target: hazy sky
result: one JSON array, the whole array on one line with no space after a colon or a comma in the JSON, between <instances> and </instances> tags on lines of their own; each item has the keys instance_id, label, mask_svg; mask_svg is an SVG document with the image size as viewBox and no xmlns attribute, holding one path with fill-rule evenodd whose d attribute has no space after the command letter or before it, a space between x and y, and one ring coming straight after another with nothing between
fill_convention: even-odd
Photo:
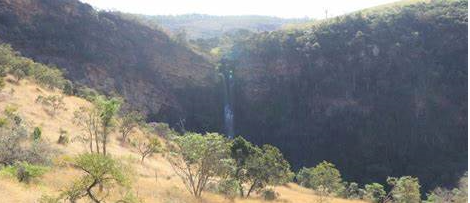
<instances>
[{"instance_id":1,"label":"hazy sky","mask_svg":"<svg viewBox=\"0 0 470 203\"><path fill-rule=\"evenodd\" d=\"M398 0L325 0L321 1L317 0L80 0L100 9L115 10L132 13L136 13L152 15L170 15L194 13L217 15L263 15L283 17L300 17L325 18L325 10L328 10L328 16L337 15L365 8L393 2Z\"/></svg>"}]
</instances>

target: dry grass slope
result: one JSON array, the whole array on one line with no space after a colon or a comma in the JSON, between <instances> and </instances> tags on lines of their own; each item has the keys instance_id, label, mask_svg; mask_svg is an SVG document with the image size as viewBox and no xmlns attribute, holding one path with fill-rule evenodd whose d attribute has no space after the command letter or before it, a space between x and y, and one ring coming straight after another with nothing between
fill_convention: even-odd
<instances>
[{"instance_id":1,"label":"dry grass slope","mask_svg":"<svg viewBox=\"0 0 470 203\"><path fill-rule=\"evenodd\" d=\"M207 192L203 194L202 199L195 199L185 189L182 182L173 172L169 163L160 155L151 157L142 165L138 160L139 155L130 148L122 147L117 140L113 139L110 144L109 151L112 155L132 164L136 173L133 187L136 194L146 202L168 203L193 202L221 203L225 202L254 203L264 202L258 197L243 199L229 200L220 195ZM30 126L40 126L43 131L43 137L53 143L58 140L60 127L67 130L72 139L82 131L72 123L73 112L82 106L92 105L83 99L68 95L64 99L66 110L62 110L54 117L49 116L40 104L34 102L39 95L47 96L61 93L57 91L53 91L42 88L30 81L24 80L19 85L8 82L0 94L0 113L4 110L7 105L17 105L19 113ZM44 175L41 179L30 185L20 184L16 180L5 177L0 177L0 192L1 202L29 203L36 202L44 194L57 194L81 174L78 170L68 167L54 167L51 171ZM281 195L277 202L306 203L312 203L319 202L313 191L294 184L288 184L287 186L277 187L276 191ZM56 145L63 153L69 156L85 152L85 147L82 143L75 141L66 146ZM363 201L346 200L331 198L328 203L358 203Z\"/></svg>"}]
</instances>

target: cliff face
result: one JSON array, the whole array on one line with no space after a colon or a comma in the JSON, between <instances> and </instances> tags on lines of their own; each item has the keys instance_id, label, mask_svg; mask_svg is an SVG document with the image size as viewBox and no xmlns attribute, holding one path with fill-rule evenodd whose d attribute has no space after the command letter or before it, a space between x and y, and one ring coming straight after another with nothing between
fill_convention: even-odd
<instances>
[{"instance_id":1,"label":"cliff face","mask_svg":"<svg viewBox=\"0 0 470 203\"><path fill-rule=\"evenodd\" d=\"M466 170L467 148L467 1L435 1L431 3L420 3L407 6L353 14L319 23L306 30L281 31L256 35L247 41L239 43L231 51L236 58L234 72L235 78L234 109L236 134L240 134L257 143L271 143L279 147L296 167L314 165L323 160L329 160L336 164L347 179L363 182L382 181L388 176L416 175L427 190L440 183L450 183Z\"/></svg>"},{"instance_id":2,"label":"cliff face","mask_svg":"<svg viewBox=\"0 0 470 203\"><path fill-rule=\"evenodd\" d=\"M162 32L126 19L116 14L96 11L88 5L81 3L77 0L13 0L0 0L0 39L10 44L25 55L43 63L52 63L67 70L67 76L76 82L83 83L106 93L114 92L123 96L133 107L143 110L153 119L168 122L173 125L178 122L187 122L186 127L190 128L197 126L202 130L216 130L219 125L217 119L221 114L214 107L218 105L217 98L218 93L216 73L212 65L203 58L183 46L177 44ZM195 112L205 112L206 116L198 116Z\"/></svg>"}]
</instances>

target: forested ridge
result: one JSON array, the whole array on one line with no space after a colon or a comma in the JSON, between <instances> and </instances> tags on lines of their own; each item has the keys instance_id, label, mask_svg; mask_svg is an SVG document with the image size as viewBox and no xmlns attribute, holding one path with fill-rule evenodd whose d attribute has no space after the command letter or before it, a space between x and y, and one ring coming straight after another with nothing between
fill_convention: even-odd
<instances>
[{"instance_id":1,"label":"forested ridge","mask_svg":"<svg viewBox=\"0 0 470 203\"><path fill-rule=\"evenodd\" d=\"M467 167L467 32L467 1L432 1L428 3L420 2L402 6L386 7L375 11L359 12L315 23L308 29L295 29L255 34L245 40L239 40L225 59L233 69L235 79L234 98L235 132L256 143L271 143L280 148L295 167L314 165L324 159L336 163L347 179L360 181L361 183L380 180L387 176L408 174L419 177L425 188L431 188L439 184L451 184Z\"/></svg>"}]
</instances>

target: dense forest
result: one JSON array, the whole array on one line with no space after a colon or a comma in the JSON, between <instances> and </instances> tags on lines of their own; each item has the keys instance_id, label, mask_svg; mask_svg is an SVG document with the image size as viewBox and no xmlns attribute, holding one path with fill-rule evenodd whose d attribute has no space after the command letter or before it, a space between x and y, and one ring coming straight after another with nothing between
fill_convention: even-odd
<instances>
[{"instance_id":1,"label":"dense forest","mask_svg":"<svg viewBox=\"0 0 470 203\"><path fill-rule=\"evenodd\" d=\"M248 24L239 17L222 19L203 15L147 17L135 16L116 12L96 11L92 7L77 0L20 0L14 1L0 0L0 39L25 56L45 64L54 64L65 71L65 77L73 82L72 92L82 91L88 85L103 94L124 98L123 109L134 109L144 114L147 121L165 122L180 133L187 131L224 133L224 95L230 95L230 105L233 109L234 132L257 145L270 144L279 148L295 171L320 164L324 160L334 163L347 181L356 181L361 185L374 182L384 183L388 176L398 177L408 175L418 177L426 191L441 185L448 186L457 183L467 169L467 103L468 21L466 0L438 0L392 5L300 25L290 25L288 29L279 29L284 25L304 20L283 20L267 17L246 17ZM270 151L277 155L277 150L256 148L255 152ZM164 29L173 29L174 36L168 36ZM224 78L233 79L229 89ZM220 27L231 22L237 22L232 26ZM205 22L214 21L213 29ZM176 27L169 28L165 22Z\"/></svg>"},{"instance_id":2,"label":"dense forest","mask_svg":"<svg viewBox=\"0 0 470 203\"><path fill-rule=\"evenodd\" d=\"M467 33L467 1L433 1L429 3L418 3L404 6L388 7L375 11L359 12L315 23L310 29L267 32L254 35L235 44L225 60L225 66L233 70L235 79L234 98L235 132L256 143L271 143L279 147L295 167L314 165L323 160L329 160L336 164L348 180L358 180L362 183L393 175L406 174L416 176L424 183L425 188L431 188L440 183L451 183L466 170L467 164Z\"/></svg>"}]
</instances>

